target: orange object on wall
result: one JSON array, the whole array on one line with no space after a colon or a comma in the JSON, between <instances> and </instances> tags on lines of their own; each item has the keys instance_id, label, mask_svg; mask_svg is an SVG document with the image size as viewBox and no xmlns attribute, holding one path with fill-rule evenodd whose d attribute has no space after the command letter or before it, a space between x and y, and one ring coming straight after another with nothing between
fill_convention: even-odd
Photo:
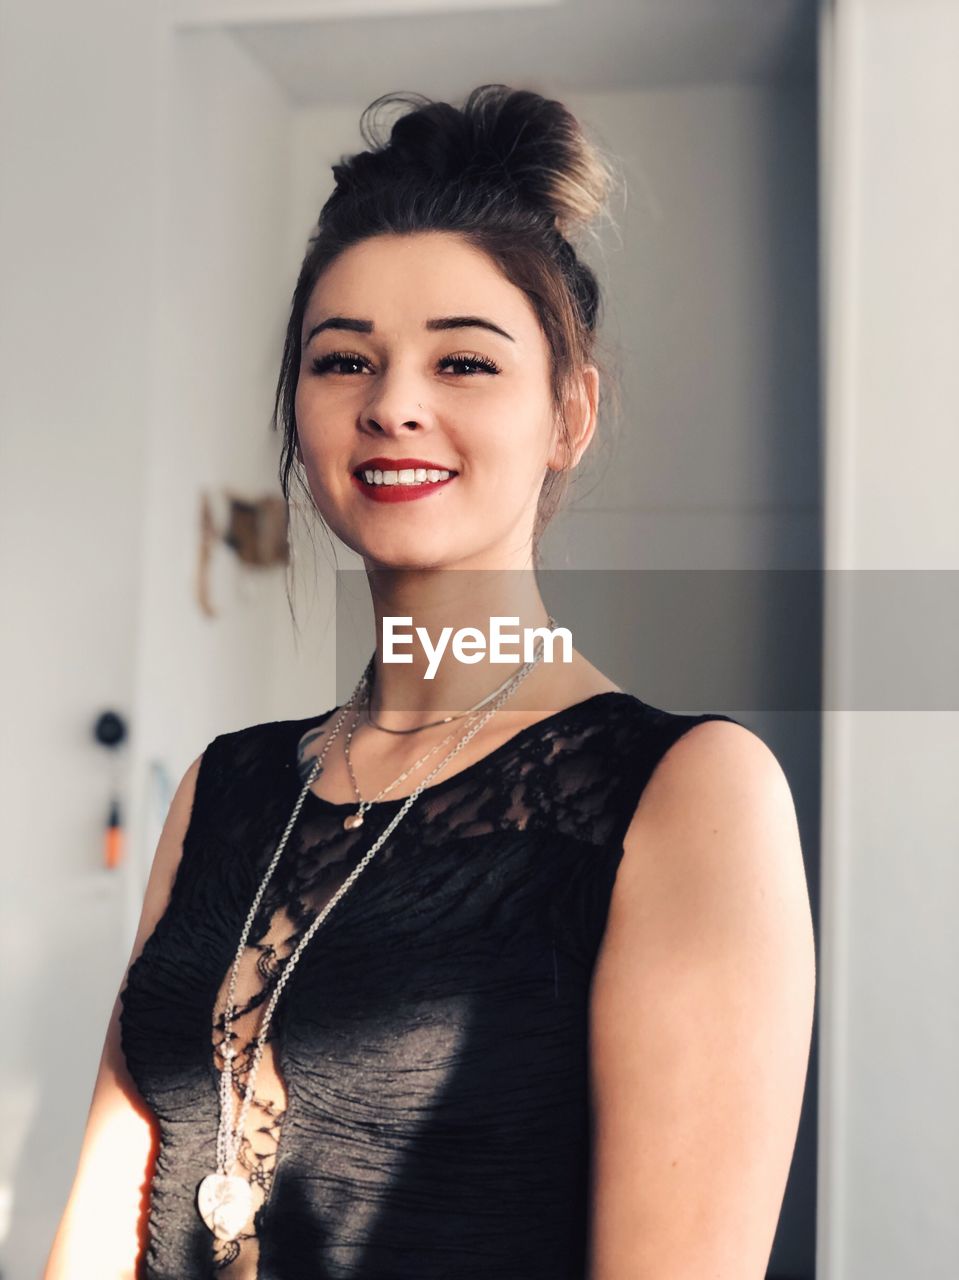
<instances>
[{"instance_id":1,"label":"orange object on wall","mask_svg":"<svg viewBox=\"0 0 959 1280\"><path fill-rule=\"evenodd\" d=\"M120 814L119 802L115 800L111 802L110 814L104 837L104 861L106 868L112 870L117 868L123 859L124 849L124 834Z\"/></svg>"}]
</instances>

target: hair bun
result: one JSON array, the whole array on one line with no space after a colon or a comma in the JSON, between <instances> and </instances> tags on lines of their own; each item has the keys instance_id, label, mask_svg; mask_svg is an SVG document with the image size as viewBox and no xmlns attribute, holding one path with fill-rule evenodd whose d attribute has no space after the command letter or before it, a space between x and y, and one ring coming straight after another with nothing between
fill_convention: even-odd
<instances>
[{"instance_id":1,"label":"hair bun","mask_svg":"<svg viewBox=\"0 0 959 1280\"><path fill-rule=\"evenodd\" d=\"M387 146L379 136L376 115L384 106L403 105L413 108L394 121L387 145L399 165L442 183L465 181L488 186L495 191L512 191L528 207L541 212L565 238L571 239L603 211L611 183L611 169L574 115L561 103L528 90L516 90L500 84L487 84L472 90L461 109L414 94L387 94L373 102L362 115L361 128L366 143L382 152Z\"/></svg>"}]
</instances>

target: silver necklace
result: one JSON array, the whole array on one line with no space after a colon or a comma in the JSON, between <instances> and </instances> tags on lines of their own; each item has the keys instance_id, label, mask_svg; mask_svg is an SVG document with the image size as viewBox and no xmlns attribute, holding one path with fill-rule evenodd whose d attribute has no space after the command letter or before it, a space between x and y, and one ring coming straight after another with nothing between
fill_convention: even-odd
<instances>
[{"instance_id":1,"label":"silver necklace","mask_svg":"<svg viewBox=\"0 0 959 1280\"><path fill-rule=\"evenodd\" d=\"M356 829L363 825L365 814L371 806L379 801L420 767L447 743L455 737L457 730L453 730L386 786L380 790L372 800L364 801L360 793L350 754L350 744L359 722L360 717L358 711L343 741L343 754L359 807L356 812L346 816L343 821L343 827L347 830Z\"/></svg>"},{"instance_id":2,"label":"silver necklace","mask_svg":"<svg viewBox=\"0 0 959 1280\"><path fill-rule=\"evenodd\" d=\"M235 1241L248 1220L253 1207L253 1187L245 1177L234 1172L269 1025L282 992L306 946L337 903L346 894L390 836L429 783L454 758L505 703L542 655L540 650L536 658L516 672L512 682L464 734L446 756L405 799L400 809L313 921L286 962L261 1018L239 1115L234 1122L235 1105L233 1063L237 1053L230 1042L237 1014L235 1000L239 965L262 897L279 861L310 788L321 771L324 758L366 680L366 671L336 718L333 729L309 772L271 861L264 874L246 918L230 974L225 1011L219 1096L220 1113L216 1147L216 1170L205 1176L197 1186L197 1206L200 1217L218 1240Z\"/></svg>"},{"instance_id":3,"label":"silver necklace","mask_svg":"<svg viewBox=\"0 0 959 1280\"><path fill-rule=\"evenodd\" d=\"M351 726L345 735L343 748L344 756L359 808L345 818L343 823L344 829L351 830L362 826L367 811L382 798L419 768L455 735L455 729L377 793L372 800L363 800L352 762L350 751L351 742L359 723L360 711L358 707ZM465 717L473 718L483 706L492 701L520 682L533 668L543 655L541 644L535 657L512 673L498 688L467 710L442 720L431 722L437 725ZM361 684L366 687L366 705L368 710L371 696L370 679L372 668L372 659L361 680ZM555 625L555 620L550 616L549 620L551 628ZM431 725L417 726L416 732ZM411 730L398 731L405 733Z\"/></svg>"},{"instance_id":4,"label":"silver necklace","mask_svg":"<svg viewBox=\"0 0 959 1280\"><path fill-rule=\"evenodd\" d=\"M367 696L366 709L367 722L382 732L397 735L407 735L449 723L468 716L477 711L490 702L502 691L506 688L515 677L514 672L496 688L466 710L429 722L409 728L393 728L382 725L372 715L371 694ZM547 621L550 631L555 629L556 619L548 613ZM369 676L373 666L372 658L365 674Z\"/></svg>"}]
</instances>

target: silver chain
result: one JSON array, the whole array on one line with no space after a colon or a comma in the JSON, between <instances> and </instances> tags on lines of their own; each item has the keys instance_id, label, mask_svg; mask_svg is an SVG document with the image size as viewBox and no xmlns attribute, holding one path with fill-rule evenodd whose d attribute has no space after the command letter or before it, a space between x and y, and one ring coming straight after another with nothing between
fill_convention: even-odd
<instances>
[{"instance_id":1,"label":"silver chain","mask_svg":"<svg viewBox=\"0 0 959 1280\"><path fill-rule=\"evenodd\" d=\"M455 728L390 783L385 786L370 800L364 800L360 792L350 753L350 744L360 721L360 714L358 710L344 739L343 752L358 804L357 816L363 817L372 805L376 803L418 769L447 743L454 738L458 730Z\"/></svg>"},{"instance_id":2,"label":"silver chain","mask_svg":"<svg viewBox=\"0 0 959 1280\"><path fill-rule=\"evenodd\" d=\"M367 696L366 707L367 722L382 732L397 735L409 735L452 722L467 717L495 699L510 683L516 677L514 672L497 687L467 709L441 718L408 728L387 727L379 723L372 715L371 698L369 691ZM556 621L552 614L547 614L547 625L550 630L555 630ZM372 660L367 670L372 668Z\"/></svg>"},{"instance_id":3,"label":"silver chain","mask_svg":"<svg viewBox=\"0 0 959 1280\"><path fill-rule=\"evenodd\" d=\"M230 1043L232 1023L236 1020L236 990L240 961L264 893L282 854L303 804L329 748L339 732L350 708L367 681L370 664L336 718L331 732L313 765L300 793L276 850L259 886L245 921L230 976L224 1017L223 1062L220 1081L220 1119L217 1138L217 1172L230 1175L236 1162L271 1019L282 992L305 948L334 907L349 890L431 781L469 742L509 698L542 657L542 644L535 657L518 669L513 679L445 757L417 786L327 904L318 914L286 962L262 1016L238 1118L234 1126L234 1095L233 1062L237 1053Z\"/></svg>"}]
</instances>

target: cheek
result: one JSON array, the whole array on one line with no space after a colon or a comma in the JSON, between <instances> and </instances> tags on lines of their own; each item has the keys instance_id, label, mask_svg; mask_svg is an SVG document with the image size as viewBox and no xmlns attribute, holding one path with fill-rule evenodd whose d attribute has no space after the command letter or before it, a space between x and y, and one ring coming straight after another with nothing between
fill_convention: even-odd
<instances>
[{"instance_id":1,"label":"cheek","mask_svg":"<svg viewBox=\"0 0 959 1280\"><path fill-rule=\"evenodd\" d=\"M317 396L309 390L303 391L298 387L294 401L296 431L301 460L307 482L315 500L327 519L330 493L330 481L335 472L332 458L338 433L332 427L331 417Z\"/></svg>"},{"instance_id":2,"label":"cheek","mask_svg":"<svg viewBox=\"0 0 959 1280\"><path fill-rule=\"evenodd\" d=\"M295 409L297 424L303 434L318 434L317 425L324 417L323 397L318 393L315 383L308 379L301 379L297 387L295 399Z\"/></svg>"},{"instance_id":3,"label":"cheek","mask_svg":"<svg viewBox=\"0 0 959 1280\"><path fill-rule=\"evenodd\" d=\"M343 402L343 397L331 396L313 382L301 381L298 385L294 401L294 412L301 448L306 456L319 460L329 456L342 447L342 442L352 420L351 411Z\"/></svg>"},{"instance_id":4,"label":"cheek","mask_svg":"<svg viewBox=\"0 0 959 1280\"><path fill-rule=\"evenodd\" d=\"M498 460L500 467L508 467L512 473L523 477L542 471L550 451L552 424L552 408L550 402L544 399L541 388L536 386L529 388L513 388L507 393L488 398L482 407L477 406L468 439L476 441L476 448Z\"/></svg>"}]
</instances>

